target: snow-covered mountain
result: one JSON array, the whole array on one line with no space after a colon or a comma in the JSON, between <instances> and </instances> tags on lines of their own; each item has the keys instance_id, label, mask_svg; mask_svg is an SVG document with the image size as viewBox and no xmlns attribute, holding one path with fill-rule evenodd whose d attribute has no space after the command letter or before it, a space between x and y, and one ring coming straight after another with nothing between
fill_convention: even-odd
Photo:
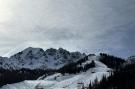
<instances>
[{"instance_id":1,"label":"snow-covered mountain","mask_svg":"<svg viewBox=\"0 0 135 89\"><path fill-rule=\"evenodd\" d=\"M128 63L132 63L130 64L135 63L135 56L130 56L129 58L128 56L128 60L127 58Z\"/></svg>"},{"instance_id":2,"label":"snow-covered mountain","mask_svg":"<svg viewBox=\"0 0 135 89\"><path fill-rule=\"evenodd\" d=\"M90 82L95 82L96 78L98 82L99 81L104 77L102 76L106 76L108 77L113 71L118 70L127 62L121 58L120 58L103 53L101 53L98 55L92 54L86 55L79 52L70 52L62 48L56 49L51 48L44 51L43 49L39 48L34 48L30 47L8 58L4 57L0 57L0 67L3 72L3 68L4 70L3 74L1 71L0 76L1 79L0 82L2 81L2 84L0 84L1 88L0 89L83 89L81 88L77 88L83 86L87 87ZM52 69L54 69L55 70L50 70ZM131 58L134 59L134 57ZM9 75L11 74L12 76Z\"/></svg>"},{"instance_id":3,"label":"snow-covered mountain","mask_svg":"<svg viewBox=\"0 0 135 89\"><path fill-rule=\"evenodd\" d=\"M36 80L32 81L26 80L22 82L13 84L9 84L2 87L1 89L79 89L78 87L82 86L79 84L84 84L86 86L91 82L92 82L97 78L98 80L102 79L103 76L106 75L104 76L109 76L109 71L111 71L111 69L106 66L106 65L99 61L100 56L92 55L87 57L89 59L84 62L78 65L82 66L86 66L85 65L92 62L93 60L95 63L95 67L88 69L86 72L82 71L76 74L68 74L68 73L66 74L56 73L52 75L46 77L42 76Z\"/></svg>"},{"instance_id":4,"label":"snow-covered mountain","mask_svg":"<svg viewBox=\"0 0 135 89\"><path fill-rule=\"evenodd\" d=\"M77 61L78 60L82 58L87 55L77 52L70 52L66 50L61 48L57 49L52 49L54 48L47 49L45 52L43 49L39 48L34 48L30 47L14 55L9 58L4 57L0 57L0 68L7 69L15 69L13 70L25 68L28 69L57 69L63 66L68 63Z\"/></svg>"}]
</instances>

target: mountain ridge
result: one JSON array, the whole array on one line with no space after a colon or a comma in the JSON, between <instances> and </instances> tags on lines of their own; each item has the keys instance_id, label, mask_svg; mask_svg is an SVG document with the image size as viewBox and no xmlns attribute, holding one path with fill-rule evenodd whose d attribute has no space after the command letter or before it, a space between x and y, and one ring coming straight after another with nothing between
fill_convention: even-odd
<instances>
[{"instance_id":1,"label":"mountain ridge","mask_svg":"<svg viewBox=\"0 0 135 89\"><path fill-rule=\"evenodd\" d=\"M34 69L57 69L63 66L68 63L73 61L77 61L77 60L82 58L87 55L83 54L85 53L75 52L70 52L62 48L57 49L51 48L44 51L42 48L37 48L29 47L27 48L22 51L15 54L8 58L9 57L0 57L0 68L9 69L19 69L23 68Z\"/></svg>"}]
</instances>

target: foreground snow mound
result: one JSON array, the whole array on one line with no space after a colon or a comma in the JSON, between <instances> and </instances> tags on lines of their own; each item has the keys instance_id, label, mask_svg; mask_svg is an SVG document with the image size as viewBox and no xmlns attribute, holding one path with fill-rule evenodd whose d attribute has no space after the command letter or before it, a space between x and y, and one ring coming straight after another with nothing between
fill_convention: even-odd
<instances>
[{"instance_id":1,"label":"foreground snow mound","mask_svg":"<svg viewBox=\"0 0 135 89\"><path fill-rule=\"evenodd\" d=\"M64 75L60 73L57 73L53 75L49 76L48 76L44 78L44 76L40 77L38 80L32 81L24 81L19 83L7 85L4 86L0 89L77 89L79 83L83 83L86 87L90 82L92 82L97 78L99 82L105 74L105 76L109 76L109 71L112 69L107 68L107 66L102 63L98 61L98 57L97 56L93 56L89 57L89 61L88 59L85 63L82 64L84 65L89 62L93 60L95 61L96 65L96 67L90 69L85 72L81 72L77 74L64 74Z\"/></svg>"}]
</instances>

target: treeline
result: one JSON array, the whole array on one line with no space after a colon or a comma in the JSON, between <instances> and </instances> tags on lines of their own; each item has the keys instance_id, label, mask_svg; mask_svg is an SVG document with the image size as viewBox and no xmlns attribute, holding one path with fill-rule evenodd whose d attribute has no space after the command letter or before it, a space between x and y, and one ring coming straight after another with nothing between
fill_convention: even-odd
<instances>
[{"instance_id":1,"label":"treeline","mask_svg":"<svg viewBox=\"0 0 135 89\"><path fill-rule=\"evenodd\" d=\"M87 61L88 60L88 56L85 57L81 59L76 62L70 63L59 69L58 72L62 73L63 74L67 73L71 74L75 74L80 72L81 71L86 71L91 68L95 67L95 63L93 59L91 62L92 63L87 63L83 65L83 63Z\"/></svg>"},{"instance_id":2,"label":"treeline","mask_svg":"<svg viewBox=\"0 0 135 89\"><path fill-rule=\"evenodd\" d=\"M104 53L100 53L100 61L106 65L110 68L111 68L115 70L119 70L119 68L120 68L124 65L122 64L126 61L124 59L120 58L110 55Z\"/></svg>"},{"instance_id":3,"label":"treeline","mask_svg":"<svg viewBox=\"0 0 135 89\"><path fill-rule=\"evenodd\" d=\"M34 80L41 76L45 74L45 75L49 75L54 73L56 71L54 70L44 70L38 69L32 70L26 69L14 70L10 70L0 69L0 86L2 86L6 84L9 84L23 81L24 80Z\"/></svg>"},{"instance_id":4,"label":"treeline","mask_svg":"<svg viewBox=\"0 0 135 89\"><path fill-rule=\"evenodd\" d=\"M127 65L123 68L118 71L116 71L108 77L108 78L104 76L100 82L98 82L95 80L96 81L92 84L90 83L88 87L84 89L134 89L135 89L135 64L129 64L131 65ZM81 88L83 89L85 88Z\"/></svg>"}]
</instances>

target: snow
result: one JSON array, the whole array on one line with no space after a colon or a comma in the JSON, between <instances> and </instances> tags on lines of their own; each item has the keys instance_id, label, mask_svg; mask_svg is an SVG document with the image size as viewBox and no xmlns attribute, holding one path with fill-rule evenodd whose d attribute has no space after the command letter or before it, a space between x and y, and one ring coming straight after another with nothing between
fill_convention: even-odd
<instances>
[{"instance_id":1,"label":"snow","mask_svg":"<svg viewBox=\"0 0 135 89\"><path fill-rule=\"evenodd\" d=\"M135 55L128 57L127 62L129 64L135 63Z\"/></svg>"},{"instance_id":2,"label":"snow","mask_svg":"<svg viewBox=\"0 0 135 89\"><path fill-rule=\"evenodd\" d=\"M20 52L11 56L10 58L6 58L2 57L0 59L0 67L6 69L19 69L24 68L33 70L31 69L58 69L65 65L66 64L72 61L76 61L84 57L85 55L78 52L69 52L61 48L57 50L58 49L51 49L53 48L47 49L45 52L44 50L40 48L35 48L29 47ZM53 53L53 55L48 54L50 53ZM74 55L75 58L71 57ZM64 57L66 56L67 58Z\"/></svg>"},{"instance_id":3,"label":"snow","mask_svg":"<svg viewBox=\"0 0 135 89\"><path fill-rule=\"evenodd\" d=\"M45 89L77 89L78 83L84 83L85 86L88 86L89 83L94 81L97 78L99 82L102 78L102 76L109 76L109 74L108 70L112 70L108 68L106 68L108 67L99 61L98 60L97 56L92 56L88 58L90 59L86 61L83 65L93 60L95 61L96 65L96 67L90 69L85 72L81 72L77 74L66 74L62 75L61 73L56 73L52 75L48 76L45 79L44 76L40 77L38 80L33 81L29 81L29 80L18 83L13 84L9 84L2 87L1 89L33 89L37 86L38 87L43 87Z\"/></svg>"},{"instance_id":4,"label":"snow","mask_svg":"<svg viewBox=\"0 0 135 89\"><path fill-rule=\"evenodd\" d=\"M50 76L49 76L43 80L28 81L28 80L26 81L14 84L11 84L3 86L1 89L35 89L33 88L37 85L39 85L46 89L77 89L77 83L81 83L80 82L85 84L86 87L90 82L93 82L97 77L99 81L101 79L103 75L109 76L109 73L105 71L109 69L99 68L95 68L94 71L95 69L96 73L91 73L91 70L86 71L88 72L83 72L79 74L75 75L66 75L62 76L60 73Z\"/></svg>"}]
</instances>

